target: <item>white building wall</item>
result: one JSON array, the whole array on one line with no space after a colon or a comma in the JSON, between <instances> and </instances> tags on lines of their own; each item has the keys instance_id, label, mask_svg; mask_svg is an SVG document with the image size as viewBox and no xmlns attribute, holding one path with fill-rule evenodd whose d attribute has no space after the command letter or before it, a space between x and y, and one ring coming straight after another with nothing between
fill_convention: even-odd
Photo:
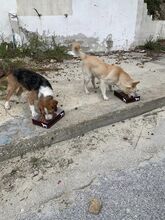
<instances>
[{"instance_id":1,"label":"white building wall","mask_svg":"<svg viewBox=\"0 0 165 220\"><path fill-rule=\"evenodd\" d=\"M155 38L159 37L164 38L165 29L165 25L164 21L152 21L152 17L147 15L147 9L144 0L82 0L84 1L76 0L70 0L72 3L72 9L67 17L60 11L61 15L58 15L57 9L54 16L48 16L44 13L41 17L35 16L19 16L19 20L20 26L30 32L37 32L42 35L43 33L48 36L55 35L57 36L57 40L63 43L68 43L74 40L78 40L84 44L87 47L94 51L116 50L120 50L122 49L127 50L137 45L145 42L151 35ZM1 35L3 34L4 38L12 40L12 34L8 17L8 12L17 14L17 0L12 0L8 1L0 0L1 5L0 10L0 29ZM28 7L28 0L24 8ZM18 32L16 27L15 26L16 32ZM55 2L57 0L51 0ZM46 9L42 11L49 10Z\"/></svg>"},{"instance_id":2,"label":"white building wall","mask_svg":"<svg viewBox=\"0 0 165 220\"><path fill-rule=\"evenodd\" d=\"M8 15L9 12L15 13L16 11L16 0L5 1L1 0L0 1L0 36L1 34L0 38L3 34L4 38L9 37L11 37L11 31Z\"/></svg>"}]
</instances>

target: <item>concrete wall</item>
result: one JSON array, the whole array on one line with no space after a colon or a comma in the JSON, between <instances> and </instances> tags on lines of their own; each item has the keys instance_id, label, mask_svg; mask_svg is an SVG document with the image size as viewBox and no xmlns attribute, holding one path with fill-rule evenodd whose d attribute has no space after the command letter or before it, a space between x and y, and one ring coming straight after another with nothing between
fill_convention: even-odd
<instances>
[{"instance_id":1,"label":"concrete wall","mask_svg":"<svg viewBox=\"0 0 165 220\"><path fill-rule=\"evenodd\" d=\"M72 0L34 0L28 0L28 4L27 5L27 0L16 0L17 4L17 14L20 16L37 16L37 12L38 12L43 16L47 16L52 15L50 16L69 14L67 15L71 15L72 13Z\"/></svg>"},{"instance_id":2,"label":"concrete wall","mask_svg":"<svg viewBox=\"0 0 165 220\"><path fill-rule=\"evenodd\" d=\"M145 1L143 0L139 0L138 5L138 9L136 25L135 36L134 45L141 45L145 43L146 41L151 39L154 40L161 39L165 39L165 21L163 20L152 20L152 16L148 15L147 4L143 2Z\"/></svg>"},{"instance_id":3,"label":"concrete wall","mask_svg":"<svg viewBox=\"0 0 165 220\"><path fill-rule=\"evenodd\" d=\"M7 38L11 38L11 31L8 15L9 12L15 13L16 11L16 2L15 0L11 0L9 5L9 1L6 1L0 0L0 38L3 34L4 38L9 37Z\"/></svg>"},{"instance_id":4,"label":"concrete wall","mask_svg":"<svg viewBox=\"0 0 165 220\"><path fill-rule=\"evenodd\" d=\"M0 12L0 26L1 34L3 33L4 37L8 39L12 39L12 34L8 17L9 12L20 15L19 17L19 24L23 29L25 35L21 35L22 40L25 40L27 31L32 32L37 32L42 35L43 34L47 36L56 35L58 41L66 44L74 40L78 40L83 43L84 46L94 51L117 50L122 49L127 50L140 43L144 43L152 34L154 38L159 36L164 37L165 27L164 22L160 21L152 21L151 17L147 15L147 10L143 0L82 0L84 1L76 0L62 0L61 5L64 7L60 7L59 0L36 0L34 5L29 4L30 1L20 0L10 0L10 3L4 0L0 0L1 5ZM12 21L12 26L18 35L16 36L19 41L20 34L16 19ZM58 6L56 9L52 10L52 7L47 7L51 4L51 1ZM40 18L34 10L34 6L42 15Z\"/></svg>"}]
</instances>

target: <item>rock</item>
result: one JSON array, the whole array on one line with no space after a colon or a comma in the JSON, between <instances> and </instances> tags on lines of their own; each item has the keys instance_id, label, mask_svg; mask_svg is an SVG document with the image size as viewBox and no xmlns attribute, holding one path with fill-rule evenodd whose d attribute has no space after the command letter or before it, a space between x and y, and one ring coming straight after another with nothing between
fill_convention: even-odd
<instances>
[{"instance_id":1,"label":"rock","mask_svg":"<svg viewBox=\"0 0 165 220\"><path fill-rule=\"evenodd\" d=\"M122 137L124 138L122 139L127 141L129 139L126 137Z\"/></svg>"},{"instance_id":2,"label":"rock","mask_svg":"<svg viewBox=\"0 0 165 220\"><path fill-rule=\"evenodd\" d=\"M21 213L25 211L24 210L22 207L20 211Z\"/></svg>"},{"instance_id":3,"label":"rock","mask_svg":"<svg viewBox=\"0 0 165 220\"><path fill-rule=\"evenodd\" d=\"M137 63L136 66L138 66L140 68L144 68L144 65L141 63Z\"/></svg>"},{"instance_id":4,"label":"rock","mask_svg":"<svg viewBox=\"0 0 165 220\"><path fill-rule=\"evenodd\" d=\"M139 52L141 53L145 53L147 51L145 50L140 50Z\"/></svg>"},{"instance_id":5,"label":"rock","mask_svg":"<svg viewBox=\"0 0 165 220\"><path fill-rule=\"evenodd\" d=\"M32 175L32 177L34 177L38 175L39 173L39 171L37 170L35 170Z\"/></svg>"},{"instance_id":6,"label":"rock","mask_svg":"<svg viewBox=\"0 0 165 220\"><path fill-rule=\"evenodd\" d=\"M50 63L54 63L54 60L52 59L51 58Z\"/></svg>"},{"instance_id":7,"label":"rock","mask_svg":"<svg viewBox=\"0 0 165 220\"><path fill-rule=\"evenodd\" d=\"M98 215L100 212L102 208L102 204L101 200L97 198L93 198L93 200L92 198L89 204L88 212L92 214Z\"/></svg>"}]
</instances>

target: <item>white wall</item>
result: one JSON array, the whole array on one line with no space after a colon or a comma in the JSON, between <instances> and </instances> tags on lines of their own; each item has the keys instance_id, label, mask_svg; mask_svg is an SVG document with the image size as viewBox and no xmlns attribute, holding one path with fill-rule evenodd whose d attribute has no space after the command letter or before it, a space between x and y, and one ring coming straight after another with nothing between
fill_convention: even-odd
<instances>
[{"instance_id":1,"label":"white wall","mask_svg":"<svg viewBox=\"0 0 165 220\"><path fill-rule=\"evenodd\" d=\"M147 10L143 0L72 0L72 13L66 17L63 15L48 16L44 15L40 18L37 16L19 16L20 26L31 32L37 32L40 34L45 34L48 36L55 34L58 40L65 43L75 40L83 41L84 45L94 51L104 51L107 49L117 50L122 49L126 50L140 43L144 43L150 35L156 36L160 34L163 38L165 31L165 27L164 22L158 21L152 21L151 17L147 15ZM12 39L11 30L8 17L8 12L17 13L17 4L16 0L12 0L8 1L0 0L1 5L0 12L0 30L8 39Z\"/></svg>"},{"instance_id":2,"label":"white wall","mask_svg":"<svg viewBox=\"0 0 165 220\"><path fill-rule=\"evenodd\" d=\"M16 0L5 1L1 0L0 0L0 36L1 34L0 38L3 34L5 38L6 37L11 37L11 30L8 16L8 12L15 13L16 11Z\"/></svg>"},{"instance_id":3,"label":"white wall","mask_svg":"<svg viewBox=\"0 0 165 220\"><path fill-rule=\"evenodd\" d=\"M137 0L131 1L133 0L122 1L124 0L85 0L81 1L77 0L72 0L72 7L73 14L68 16L67 19L64 15L58 16L42 16L41 19L36 16L19 16L20 25L28 30L33 32L37 31L41 34L46 31L46 35L50 35L54 34L64 41L71 40L75 38L79 40L85 41L95 50L105 50L107 40L113 41L113 49L128 49L132 43L134 39L137 5ZM10 0L10 4L5 3L5 7L1 8L0 11L3 10L5 12L1 13L0 18L3 23L1 27L2 32L8 37L11 33L9 30L9 26L6 30L6 26L8 19L7 12L12 12L16 13L16 0Z\"/></svg>"},{"instance_id":4,"label":"white wall","mask_svg":"<svg viewBox=\"0 0 165 220\"><path fill-rule=\"evenodd\" d=\"M67 38L63 40L67 40L68 36L74 36L70 38L72 39L75 37L81 40L86 40L90 42L92 47L99 50L105 47L108 36L112 37L113 45L113 49L128 49L133 41L134 37L136 18L137 4L137 0L131 1L133 0L122 1L124 0L85 0L81 1L77 0L73 0L73 8L72 10L73 12L72 16L64 17L66 16L45 16L40 19L37 17L20 17L21 23L23 26L26 25L26 28L30 31L37 31L41 34L46 30L50 35L55 33L55 35L66 37ZM93 38L88 40L87 38Z\"/></svg>"}]
</instances>

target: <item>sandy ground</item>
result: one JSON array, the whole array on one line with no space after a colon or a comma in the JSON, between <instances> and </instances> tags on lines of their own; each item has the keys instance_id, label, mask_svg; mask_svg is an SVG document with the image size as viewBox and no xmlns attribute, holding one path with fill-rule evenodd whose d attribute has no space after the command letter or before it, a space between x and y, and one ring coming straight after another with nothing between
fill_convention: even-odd
<instances>
[{"instance_id":1,"label":"sandy ground","mask_svg":"<svg viewBox=\"0 0 165 220\"><path fill-rule=\"evenodd\" d=\"M59 105L67 111L73 110L75 107L79 107L84 105L91 104L99 102L102 98L99 90L93 90L90 84L89 86L91 91L92 91L92 95L87 97L84 93L83 88L83 76L81 70L81 65L80 60L72 59L74 60L68 60L61 63L54 63L56 71L47 72L43 75L50 81L54 89L54 95L59 102ZM160 64L158 64L151 62L153 59L145 53L132 52L126 53L120 53L107 56L103 56L99 57L108 63L115 63L119 65L125 69L129 73L137 79L145 72L149 71L153 72L158 73L160 68ZM22 97L13 97L11 102L12 108L6 111L4 108L4 97L6 93L2 92L0 98L0 125L10 120L14 120L14 119L19 117L26 118L30 116L30 112L26 100L26 93L23 93Z\"/></svg>"}]
</instances>

